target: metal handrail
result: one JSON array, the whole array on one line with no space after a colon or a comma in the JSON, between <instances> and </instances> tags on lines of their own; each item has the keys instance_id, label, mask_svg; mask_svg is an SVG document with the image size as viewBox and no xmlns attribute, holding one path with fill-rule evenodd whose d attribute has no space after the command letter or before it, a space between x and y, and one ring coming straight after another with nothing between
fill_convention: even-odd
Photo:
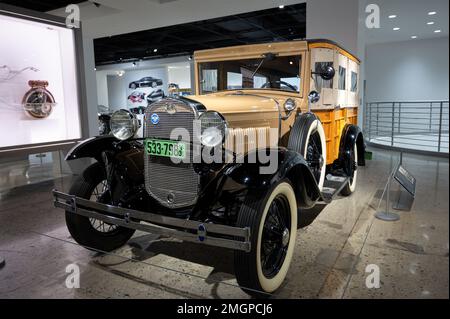
<instances>
[{"instance_id":1,"label":"metal handrail","mask_svg":"<svg viewBox=\"0 0 450 319\"><path fill-rule=\"evenodd\" d=\"M364 111L364 121L363 128L367 144L377 146L404 151L433 154L444 156L448 156L449 152L449 100L437 100L419 101L415 101L383 101L367 102Z\"/></svg>"}]
</instances>

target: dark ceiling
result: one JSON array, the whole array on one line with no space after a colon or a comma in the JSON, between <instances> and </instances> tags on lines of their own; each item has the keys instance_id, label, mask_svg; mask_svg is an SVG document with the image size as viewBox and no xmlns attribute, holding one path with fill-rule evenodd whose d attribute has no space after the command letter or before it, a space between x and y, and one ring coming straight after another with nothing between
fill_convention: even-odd
<instances>
[{"instance_id":1,"label":"dark ceiling","mask_svg":"<svg viewBox=\"0 0 450 319\"><path fill-rule=\"evenodd\" d=\"M245 44L298 39L304 39L306 35L306 3L294 5L258 11L167 27L96 39L94 41L96 65L101 65L143 59L150 59L191 54L196 50L222 47Z\"/></svg>"},{"instance_id":2,"label":"dark ceiling","mask_svg":"<svg viewBox=\"0 0 450 319\"><path fill-rule=\"evenodd\" d=\"M81 3L87 0L0 0L0 3L3 3L20 7L37 11L44 12L54 10L60 8L65 7L70 4L74 4Z\"/></svg>"}]
</instances>

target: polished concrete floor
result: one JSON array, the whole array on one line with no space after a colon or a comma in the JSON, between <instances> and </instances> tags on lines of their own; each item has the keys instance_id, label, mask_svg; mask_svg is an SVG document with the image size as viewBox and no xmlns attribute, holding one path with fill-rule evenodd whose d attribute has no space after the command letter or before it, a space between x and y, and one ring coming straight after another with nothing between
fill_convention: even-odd
<instances>
[{"instance_id":1,"label":"polished concrete floor","mask_svg":"<svg viewBox=\"0 0 450 319\"><path fill-rule=\"evenodd\" d=\"M389 171L398 162L398 154L374 150L374 155L367 167L359 169L357 191L349 198L339 198L325 208L312 224L299 231L293 260L286 281L273 298L449 298L449 160L405 154L403 160L404 166L417 177L417 195L410 211L399 212L401 219L395 222L386 222L373 218ZM233 255L231 251L183 243L176 240L139 233L124 247L109 255L91 252L74 243L66 228L62 211L52 207L51 188L66 190L70 187L70 177L0 192L0 255L6 259L6 265L0 269L0 298L249 298L237 287L233 274ZM80 269L80 289L66 288L67 267L75 263ZM380 287L369 289L366 284L371 267L378 267L380 274ZM393 183L391 198L395 201L399 193L399 186Z\"/></svg>"}]
</instances>

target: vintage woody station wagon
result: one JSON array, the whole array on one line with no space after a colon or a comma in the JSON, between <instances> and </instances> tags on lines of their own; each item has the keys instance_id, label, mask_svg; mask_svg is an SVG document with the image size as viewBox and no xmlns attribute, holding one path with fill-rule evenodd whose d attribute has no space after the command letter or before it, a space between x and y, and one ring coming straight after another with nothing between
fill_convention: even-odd
<instances>
[{"instance_id":1,"label":"vintage woody station wagon","mask_svg":"<svg viewBox=\"0 0 450 319\"><path fill-rule=\"evenodd\" d=\"M298 228L304 226L306 213L317 204L330 203L337 194L350 195L355 189L358 166L364 165L364 143L362 133L357 126L359 79L359 60L336 44L325 40L258 44L216 49L195 52L196 94L187 98L174 95L150 104L146 109L142 136L135 137L139 123L131 112L122 109L113 114L111 120L112 135L92 138L80 143L69 152L67 160L90 156L98 161L80 175L68 193L54 191L55 205L65 209L68 229L78 243L94 250L111 251L125 244L136 230L173 236L186 241L233 249L237 282L248 293L255 296L266 296L278 289L284 280L292 259Z\"/></svg>"}]
</instances>

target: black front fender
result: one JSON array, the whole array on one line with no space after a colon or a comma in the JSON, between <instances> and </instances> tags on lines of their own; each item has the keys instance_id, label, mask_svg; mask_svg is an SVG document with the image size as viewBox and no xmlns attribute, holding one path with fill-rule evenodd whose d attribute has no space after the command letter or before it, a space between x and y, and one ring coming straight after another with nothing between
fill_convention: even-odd
<instances>
[{"instance_id":1,"label":"black front fender","mask_svg":"<svg viewBox=\"0 0 450 319\"><path fill-rule=\"evenodd\" d=\"M119 142L114 136L106 135L101 136L93 137L80 142L74 147L70 150L66 156L65 160L72 160L82 158L94 158L98 160L101 158L101 154L106 150L110 150L114 149L114 145Z\"/></svg>"},{"instance_id":2,"label":"black front fender","mask_svg":"<svg viewBox=\"0 0 450 319\"><path fill-rule=\"evenodd\" d=\"M269 166L261 163L249 163L249 158L255 158L253 153L247 154L243 159L241 163L232 163L225 165L212 181L205 186L200 195L197 204L196 212L207 211L217 202L235 202L236 197L246 192L263 192L279 181L286 178L290 180L296 194L298 204L299 208L313 207L317 201L321 199L321 193L313 175L304 159L299 153L283 148L278 148L274 149L267 149L265 154L273 154L276 165L274 170L267 174L263 174L264 170Z\"/></svg>"}]
</instances>

